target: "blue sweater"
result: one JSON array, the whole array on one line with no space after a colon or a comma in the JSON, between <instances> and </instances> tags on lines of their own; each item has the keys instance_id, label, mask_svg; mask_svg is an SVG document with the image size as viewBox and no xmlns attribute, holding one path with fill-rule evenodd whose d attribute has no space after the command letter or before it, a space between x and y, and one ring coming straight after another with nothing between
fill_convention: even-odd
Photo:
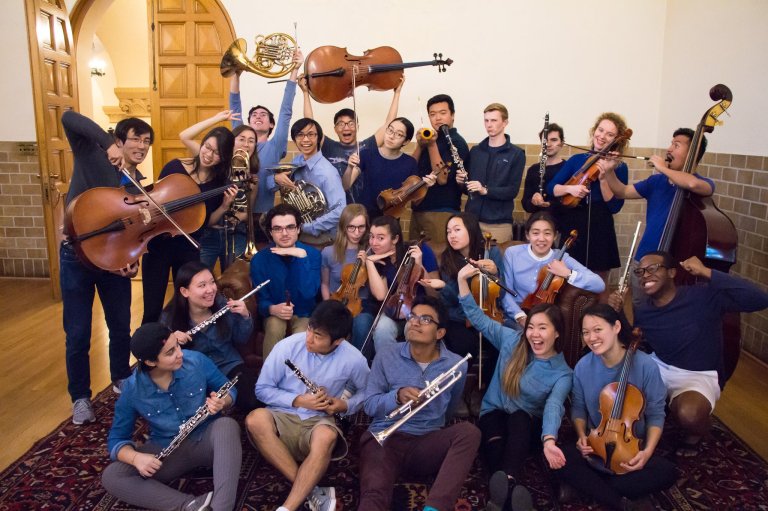
<instances>
[{"instance_id":1,"label":"blue sweater","mask_svg":"<svg viewBox=\"0 0 768 511\"><path fill-rule=\"evenodd\" d=\"M269 306L286 302L285 290L289 291L294 308L294 315L301 317L309 317L314 309L316 296L320 285L320 278L321 256L319 250L297 241L296 246L307 251L307 256L303 258L273 254L269 249L276 246L272 243L253 256L250 265L251 282L255 286L266 280L271 279L270 283L259 291L258 302L258 311L263 318L269 317Z\"/></svg>"},{"instance_id":2,"label":"blue sweater","mask_svg":"<svg viewBox=\"0 0 768 511\"><path fill-rule=\"evenodd\" d=\"M431 381L460 361L462 357L448 350L441 340L438 345L440 352L439 358L431 363L423 371L411 355L409 342L387 345L385 349L377 353L374 359L366 392L365 413L373 419L369 430L374 433L384 430L400 418L386 419L386 415L400 406L396 403L398 389L405 387L412 387L423 389L426 381ZM398 432L420 436L439 429L445 425L447 418L461 399L467 372L467 363L463 362L459 368L461 375L460 380L443 392L399 428Z\"/></svg>"},{"instance_id":3,"label":"blue sweater","mask_svg":"<svg viewBox=\"0 0 768 511\"><path fill-rule=\"evenodd\" d=\"M564 402L572 388L572 371L566 362L563 354L559 353L548 359L533 358L527 366L520 381L520 395L512 397L503 391L501 381L504 372L519 342L527 342L520 332L504 326L486 316L475 302L471 294L460 298L460 302L471 324L495 347L499 350L499 356L493 376L483 399L480 414L481 416L493 410L501 410L509 414L523 410L530 415L543 418L542 437L549 435L557 438L564 410Z\"/></svg>"},{"instance_id":4,"label":"blue sweater","mask_svg":"<svg viewBox=\"0 0 768 511\"><path fill-rule=\"evenodd\" d=\"M621 362L611 368L606 367L601 358L591 352L580 359L575 368L573 378L572 407L572 418L585 420L589 429L597 428L601 419L599 400L600 391L609 383L618 382L623 365ZM652 426L663 428L665 415L666 388L661 378L658 367L651 357L643 352L636 352L629 375L629 383L637 387L643 392L645 399L645 408L639 421L635 422L634 433L637 438L645 438L647 427Z\"/></svg>"}]
</instances>

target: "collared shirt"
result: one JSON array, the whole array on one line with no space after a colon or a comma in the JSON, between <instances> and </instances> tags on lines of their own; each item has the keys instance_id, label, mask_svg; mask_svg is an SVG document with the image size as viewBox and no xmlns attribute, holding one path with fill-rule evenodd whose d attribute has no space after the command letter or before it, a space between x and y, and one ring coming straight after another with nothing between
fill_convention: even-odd
<instances>
[{"instance_id":1,"label":"collared shirt","mask_svg":"<svg viewBox=\"0 0 768 511\"><path fill-rule=\"evenodd\" d=\"M307 160L301 155L296 156L292 161L293 164L301 166L293 173L293 181L303 180L316 186L320 189L325 199L327 207L327 212L309 223L302 225L302 231L315 236L325 233L334 236L342 210L346 205L346 198L341 179L335 167L319 151Z\"/></svg>"},{"instance_id":2,"label":"collared shirt","mask_svg":"<svg viewBox=\"0 0 768 511\"><path fill-rule=\"evenodd\" d=\"M309 352L306 347L306 331L289 336L277 343L265 360L255 387L256 396L271 410L298 415L302 420L326 414L325 412L294 407L293 403L296 397L308 392L307 387L284 362L289 359L307 379L319 387L324 387L328 395L339 398L346 388L354 393L347 401L348 410L344 415L352 415L359 410L364 399L364 394L370 371L365 357L354 346L343 340L336 349L327 354L322 354Z\"/></svg>"},{"instance_id":3,"label":"collared shirt","mask_svg":"<svg viewBox=\"0 0 768 511\"><path fill-rule=\"evenodd\" d=\"M532 416L543 417L542 437L549 435L557 438L564 410L563 404L572 387L572 372L561 352L547 359L533 357L526 367L520 380L519 395L511 396L502 390L502 376L519 342L527 342L520 332L504 326L486 316L476 303L471 294L458 298L469 322L495 347L499 350L499 356L493 376L483 399L480 412L481 416L493 410L501 410L509 414L522 410Z\"/></svg>"},{"instance_id":4,"label":"collared shirt","mask_svg":"<svg viewBox=\"0 0 768 511\"><path fill-rule=\"evenodd\" d=\"M175 371L167 391L157 386L147 372L137 370L126 380L120 396L116 402L113 423L108 436L107 445L111 459L117 460L117 454L124 445L135 445L132 439L136 419L141 416L149 423L150 431L149 443L165 448L179 432L179 428L203 406L210 392L217 392L228 380L207 356L193 351L184 351L182 367ZM194 430L185 441L198 441L210 422L210 418ZM236 399L237 392L234 387L229 390L233 403Z\"/></svg>"},{"instance_id":5,"label":"collared shirt","mask_svg":"<svg viewBox=\"0 0 768 511\"><path fill-rule=\"evenodd\" d=\"M365 412L373 419L369 430L375 433L385 429L401 418L386 419L386 415L401 406L396 402L398 389L406 387L424 388L426 382L433 380L459 362L463 358L449 350L441 340L438 344L439 354L438 359L430 362L424 370L412 357L409 342L391 344L375 355L366 392ZM415 435L423 435L442 428L462 397L467 371L467 363L463 362L458 369L461 373L460 379L448 389L440 394L398 429L399 432Z\"/></svg>"}]
</instances>

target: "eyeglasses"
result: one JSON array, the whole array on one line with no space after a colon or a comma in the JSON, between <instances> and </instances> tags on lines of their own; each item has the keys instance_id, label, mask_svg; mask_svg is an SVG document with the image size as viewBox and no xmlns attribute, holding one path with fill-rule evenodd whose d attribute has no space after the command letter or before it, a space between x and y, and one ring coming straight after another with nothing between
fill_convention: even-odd
<instances>
[{"instance_id":1,"label":"eyeglasses","mask_svg":"<svg viewBox=\"0 0 768 511\"><path fill-rule=\"evenodd\" d=\"M215 149L208 144L207 143L202 146L205 148L205 149L213 153L214 156L218 156L220 155L219 151Z\"/></svg>"},{"instance_id":2,"label":"eyeglasses","mask_svg":"<svg viewBox=\"0 0 768 511\"><path fill-rule=\"evenodd\" d=\"M406 318L408 321L417 320L419 324L424 325L428 325L433 323L437 323L437 320L436 320L430 316L426 315L417 315L411 312L407 316Z\"/></svg>"},{"instance_id":3,"label":"eyeglasses","mask_svg":"<svg viewBox=\"0 0 768 511\"><path fill-rule=\"evenodd\" d=\"M298 140L305 139L313 140L317 138L318 137L318 133L316 132L302 133L301 132L296 135L296 139Z\"/></svg>"},{"instance_id":4,"label":"eyeglasses","mask_svg":"<svg viewBox=\"0 0 768 511\"><path fill-rule=\"evenodd\" d=\"M364 225L348 225L346 228L347 232L351 232L358 231L364 232L368 226Z\"/></svg>"},{"instance_id":5,"label":"eyeglasses","mask_svg":"<svg viewBox=\"0 0 768 511\"><path fill-rule=\"evenodd\" d=\"M395 130L391 127L387 127L386 132L386 134L400 138L405 138L406 136L405 132Z\"/></svg>"},{"instance_id":6,"label":"eyeglasses","mask_svg":"<svg viewBox=\"0 0 768 511\"><path fill-rule=\"evenodd\" d=\"M355 127L356 123L353 119L352 121L346 121L348 122L343 121L339 121L335 123L335 127L340 128L351 128Z\"/></svg>"},{"instance_id":7,"label":"eyeglasses","mask_svg":"<svg viewBox=\"0 0 768 511\"><path fill-rule=\"evenodd\" d=\"M127 140L134 144L141 146L142 145L146 146L150 146L152 142L150 138L148 137L144 138L136 137L128 137Z\"/></svg>"},{"instance_id":8,"label":"eyeglasses","mask_svg":"<svg viewBox=\"0 0 768 511\"><path fill-rule=\"evenodd\" d=\"M633 270L634 275L638 277L642 277L646 273L650 275L654 275L660 268L666 268L666 266L661 263L656 263L643 267L639 267Z\"/></svg>"},{"instance_id":9,"label":"eyeglasses","mask_svg":"<svg viewBox=\"0 0 768 511\"><path fill-rule=\"evenodd\" d=\"M283 226L274 226L271 228L271 232L276 233L284 233L282 232L291 233L295 233L297 230L298 226L295 224L289 224L291 225Z\"/></svg>"}]
</instances>

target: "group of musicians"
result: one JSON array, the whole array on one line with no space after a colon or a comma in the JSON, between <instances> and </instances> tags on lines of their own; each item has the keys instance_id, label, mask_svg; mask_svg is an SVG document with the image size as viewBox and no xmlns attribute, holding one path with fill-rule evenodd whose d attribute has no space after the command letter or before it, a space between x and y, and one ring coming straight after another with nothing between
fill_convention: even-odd
<instances>
[{"instance_id":1,"label":"group of musicians","mask_svg":"<svg viewBox=\"0 0 768 511\"><path fill-rule=\"evenodd\" d=\"M153 237L143 258L144 324L130 336L130 277L136 275L138 263L113 271L96 269L81 259L76 233L68 232L60 253L67 371L75 425L93 422L88 357L94 291L98 291L109 330L111 375L118 398L107 445L113 462L102 475L105 489L127 503L153 509L233 509L242 454L239 425L219 412L235 405L244 412L248 440L293 486L277 510L335 510L335 488L318 486L331 462L348 454L345 420L363 410L372 422L360 439L360 511L391 509L393 486L400 475L434 477L423 510L452 510L478 451L490 474L487 511L534 509L521 469L529 454L542 453L564 496L571 488L613 509L642 509L649 494L669 487L677 477L673 461L654 453L665 422L665 403L683 433L677 455L695 455L724 384L722 314L731 311L753 311L768 307L768 293L743 280L706 267L696 257L680 262L657 247L677 188L705 197L715 192L712 180L682 171L695 132L679 128L664 156L649 158L656 174L633 185L619 156L628 141L626 121L616 113L601 113L590 130L589 153L562 160L564 130L553 122L542 133L542 161L523 174L525 151L509 142L507 109L500 103L489 104L483 114L488 137L471 149L454 126L453 98L440 93L426 103L430 127L419 131L415 153L403 152L417 131L408 119L396 116L403 80L397 85L386 120L373 135L358 143L356 112L342 108L334 118L335 141L314 120L306 82L295 67L287 83L277 120L268 107L255 106L242 123L238 73L231 80L230 109L187 129L180 136L194 157L167 162L160 176L187 175L206 194L204 226L190 235L200 250L182 236ZM61 120L75 157L67 204L92 187L121 187L137 195L138 169L155 137L152 128L140 119L126 118L109 134L78 113L66 112ZM246 195L264 233L248 233L235 221L235 251L244 251L247 233L265 245L249 261L252 284L259 287L257 319L241 300L227 300L219 294L213 267L226 268L227 228L242 186L229 180L233 154L243 150L252 174ZM648 200L646 227L631 272L634 325L641 327L651 355L634 350L621 293L607 293L607 273L620 264L613 218L627 198ZM584 311L579 324L588 353L570 368L563 354L564 317L552 300L528 301L554 279L605 297ZM634 450L604 439L613 424L601 397L612 382L628 383L640 392L626 394L639 409L619 438L634 437ZM275 204L275 192L288 193L309 182L323 196L326 208L313 218L291 203ZM185 494L167 484L200 465L213 468L214 491L200 495ZM410 245L406 243L395 204L381 200L383 193L402 187L422 192L411 198ZM235 347L249 340L256 323L265 329L261 372L248 367ZM513 202L524 180L525 243L511 246ZM464 386L469 368L481 361L494 369L478 376L485 388L477 410ZM569 396L575 443L558 439ZM591 157L597 173L592 184L569 183ZM304 116L289 127L297 84L304 93ZM681 268L705 282L695 286L676 286L674 276ZM299 151L288 172L281 172L289 134ZM136 418L149 423L149 439L141 445L133 440ZM170 270L174 281L174 297L163 307ZM501 289L484 304L486 290L495 282ZM473 420L451 421L455 414L480 416ZM129 349L139 362L133 373L129 366ZM560 203L567 196L578 204L566 210ZM180 427L190 435L176 447ZM234 130L213 125L230 120ZM568 237L568 251L555 247Z\"/></svg>"}]
</instances>

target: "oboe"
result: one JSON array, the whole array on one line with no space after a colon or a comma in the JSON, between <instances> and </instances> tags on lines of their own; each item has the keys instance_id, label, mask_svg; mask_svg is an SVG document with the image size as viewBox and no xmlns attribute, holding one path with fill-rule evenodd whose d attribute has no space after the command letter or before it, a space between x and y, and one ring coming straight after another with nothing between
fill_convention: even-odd
<instances>
[{"instance_id":1,"label":"oboe","mask_svg":"<svg viewBox=\"0 0 768 511\"><path fill-rule=\"evenodd\" d=\"M230 310L230 306L227 305L215 312L212 316L196 325L185 333L191 336L202 330L208 326L214 323L223 315ZM258 291L270 282L270 278L257 286L238 300L239 301L243 301Z\"/></svg>"},{"instance_id":2,"label":"oboe","mask_svg":"<svg viewBox=\"0 0 768 511\"><path fill-rule=\"evenodd\" d=\"M196 413L181 425L179 432L173 439L170 444L159 453L154 456L159 460L162 461L175 451L180 445L192 432L196 428L206 420L211 415L205 403L197 409ZM216 393L216 398L225 398L229 393L231 388L237 383L239 377L237 374L232 380L225 383Z\"/></svg>"},{"instance_id":3,"label":"oboe","mask_svg":"<svg viewBox=\"0 0 768 511\"><path fill-rule=\"evenodd\" d=\"M299 368L292 363L290 359L286 359L285 364L294 374L307 388L312 394L316 394L320 391L320 387L306 377ZM339 413L335 413L334 417L338 423L343 420Z\"/></svg>"},{"instance_id":4,"label":"oboe","mask_svg":"<svg viewBox=\"0 0 768 511\"><path fill-rule=\"evenodd\" d=\"M469 176L465 168L464 163L459 154L457 149L453 143L449 132L450 128L445 123L438 128L442 131L446 138L451 154L454 163L457 167L457 173L461 172L465 176L465 180ZM470 197L474 197L474 192L468 191ZM466 180L465 185L466 187Z\"/></svg>"},{"instance_id":5,"label":"oboe","mask_svg":"<svg viewBox=\"0 0 768 511\"><path fill-rule=\"evenodd\" d=\"M545 174L547 157L547 150L546 152L548 134L549 126L549 112L546 112L544 120L544 127L542 133L542 144L540 162L539 172L540 176L539 187L539 192L544 199L544 193L543 191Z\"/></svg>"}]
</instances>

